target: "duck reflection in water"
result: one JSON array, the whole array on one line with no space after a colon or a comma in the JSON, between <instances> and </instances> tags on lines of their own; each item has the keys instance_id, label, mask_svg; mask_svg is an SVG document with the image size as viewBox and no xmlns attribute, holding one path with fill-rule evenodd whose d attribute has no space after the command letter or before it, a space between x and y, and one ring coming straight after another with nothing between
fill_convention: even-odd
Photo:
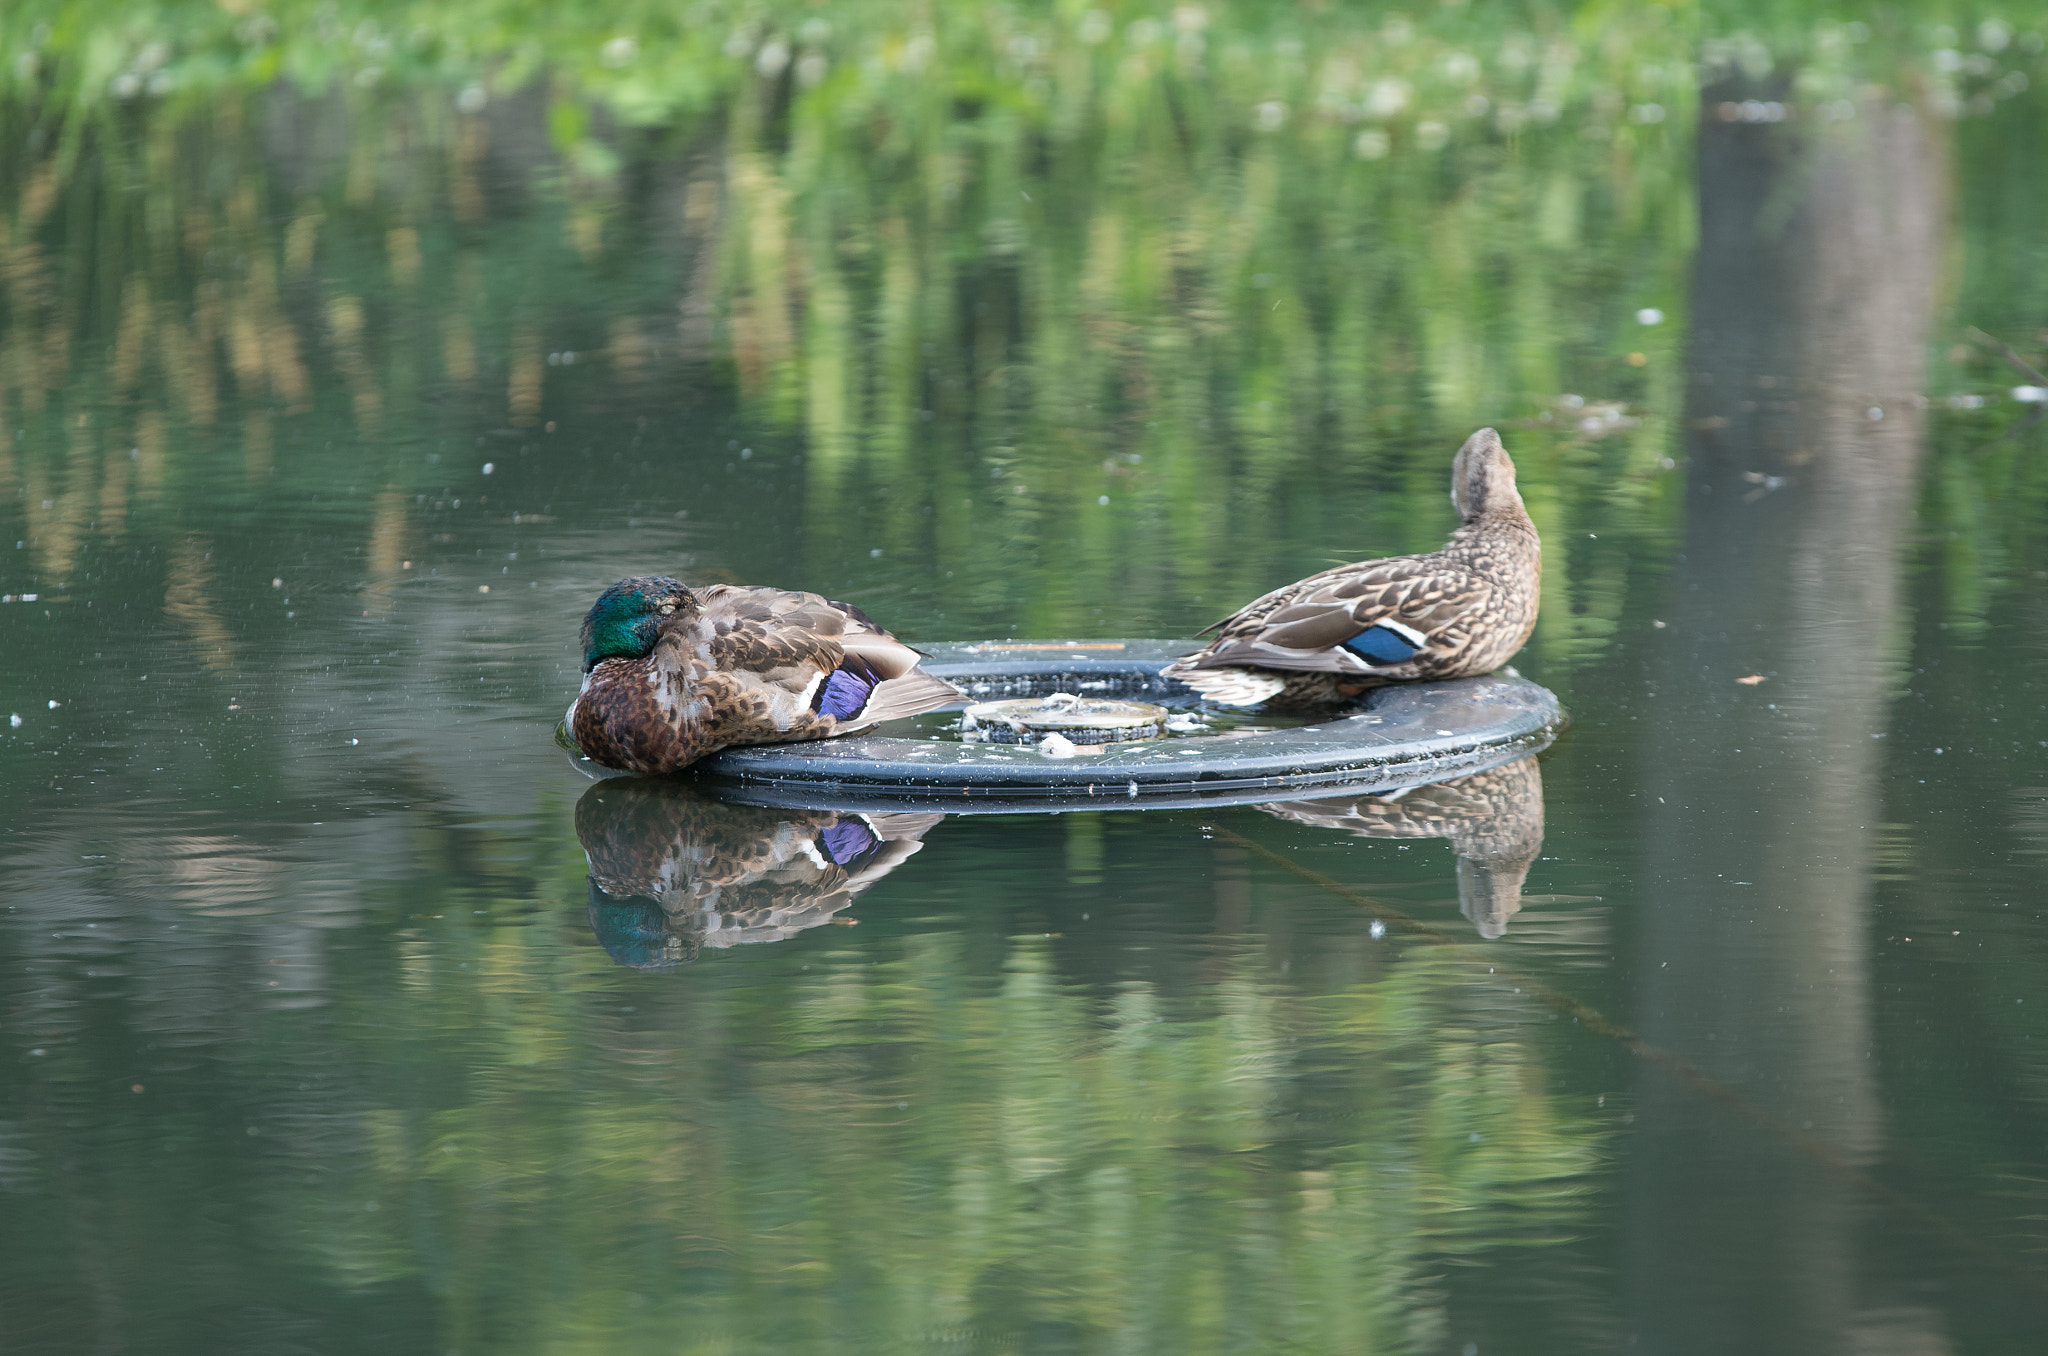
<instances>
[{"instance_id":1,"label":"duck reflection in water","mask_svg":"<svg viewBox=\"0 0 2048 1356\"><path fill-rule=\"evenodd\" d=\"M1435 784L1351 798L1274 802L1258 807L1278 817L1346 831L1361 837L1392 839L1442 838L1449 840L1458 855L1456 870L1461 911L1484 939L1499 938L1524 902L1521 891L1528 871L1539 854L1544 836L1544 804L1538 760L1532 755L1512 763Z\"/></svg>"},{"instance_id":2,"label":"duck reflection in water","mask_svg":"<svg viewBox=\"0 0 2048 1356\"><path fill-rule=\"evenodd\" d=\"M595 936L617 963L641 969L688 964L704 948L778 941L832 920L862 893L922 848L922 835L945 816L937 814L859 814L765 808L719 801L689 786L624 780L601 783L582 795L574 814L578 836L589 862L589 920Z\"/></svg>"}]
</instances>

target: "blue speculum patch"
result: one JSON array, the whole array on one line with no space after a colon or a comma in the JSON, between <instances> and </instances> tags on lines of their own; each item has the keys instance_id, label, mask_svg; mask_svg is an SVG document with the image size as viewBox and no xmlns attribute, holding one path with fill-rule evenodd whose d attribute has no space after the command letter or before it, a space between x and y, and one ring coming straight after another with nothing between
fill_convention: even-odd
<instances>
[{"instance_id":1,"label":"blue speculum patch","mask_svg":"<svg viewBox=\"0 0 2048 1356\"><path fill-rule=\"evenodd\" d=\"M866 704L873 685L862 677L844 669L837 669L827 676L818 693L816 708L820 713L844 720L858 713Z\"/></svg>"},{"instance_id":2,"label":"blue speculum patch","mask_svg":"<svg viewBox=\"0 0 2048 1356\"><path fill-rule=\"evenodd\" d=\"M1375 666L1387 666L1405 662L1420 652L1421 648L1397 632L1383 625L1375 625L1340 646Z\"/></svg>"}]
</instances>

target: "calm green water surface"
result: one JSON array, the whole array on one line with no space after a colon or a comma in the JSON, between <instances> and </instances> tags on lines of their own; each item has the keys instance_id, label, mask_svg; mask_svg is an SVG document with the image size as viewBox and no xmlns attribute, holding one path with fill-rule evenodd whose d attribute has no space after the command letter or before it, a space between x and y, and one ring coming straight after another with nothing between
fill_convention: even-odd
<instances>
[{"instance_id":1,"label":"calm green water surface","mask_svg":"<svg viewBox=\"0 0 2048 1356\"><path fill-rule=\"evenodd\" d=\"M2021 85L1973 118L1869 94L1770 120L1780 88L1722 85L1654 117L1626 100L1527 136L1509 121L1312 126L1304 105L1217 125L1112 101L1040 143L1030 108L969 100L886 127L801 100L770 60L721 117L660 138L585 128L543 97L221 96L203 117L127 109L69 141L48 112L0 115L0 1206L0 1344L19 1351L2038 1352L2048 1321L2048 448L1992 335L2038 367L2048 343L2047 102ZM1448 459L1477 424L1501 427L1545 538L1545 618L1520 667L1564 697L1574 723L1539 762L1477 796L1417 792L1382 838L1322 807L950 818L855 828L855 820L587 783L548 737L577 682L574 627L599 587L632 571L812 588L854 601L910 639L1185 635L1251 595L1337 560L1431 547L1449 530ZM629 900L664 870L722 890L719 927L685 927ZM1518 912L1473 909L1469 859L1526 866Z\"/></svg>"}]
</instances>

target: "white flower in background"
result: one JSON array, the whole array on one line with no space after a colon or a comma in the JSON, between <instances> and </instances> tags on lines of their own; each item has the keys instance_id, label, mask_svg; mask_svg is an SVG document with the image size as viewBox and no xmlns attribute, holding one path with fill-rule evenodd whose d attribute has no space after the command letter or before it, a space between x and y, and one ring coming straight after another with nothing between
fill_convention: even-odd
<instances>
[{"instance_id":1,"label":"white flower in background","mask_svg":"<svg viewBox=\"0 0 2048 1356\"><path fill-rule=\"evenodd\" d=\"M1664 314L1660 309L1652 307L1645 307L1635 312L1635 318L1638 324L1645 326L1654 326L1660 324L1664 318Z\"/></svg>"},{"instance_id":2,"label":"white flower in background","mask_svg":"<svg viewBox=\"0 0 2048 1356\"><path fill-rule=\"evenodd\" d=\"M1261 132L1271 132L1279 130L1286 122L1287 108L1285 103L1278 101L1265 101L1255 107L1255 125Z\"/></svg>"},{"instance_id":3,"label":"white flower in background","mask_svg":"<svg viewBox=\"0 0 2048 1356\"><path fill-rule=\"evenodd\" d=\"M1109 16L1100 10L1090 10L1082 15L1078 28L1078 36L1083 43L1091 46L1100 44L1110 36L1113 30L1113 26Z\"/></svg>"},{"instance_id":4,"label":"white flower in background","mask_svg":"<svg viewBox=\"0 0 2048 1356\"><path fill-rule=\"evenodd\" d=\"M777 79L789 64L791 55L788 46L779 39L772 39L761 47L755 59L755 69L765 79Z\"/></svg>"},{"instance_id":5,"label":"white flower in background","mask_svg":"<svg viewBox=\"0 0 2048 1356\"><path fill-rule=\"evenodd\" d=\"M1426 151L1435 151L1441 149L1448 142L1450 131L1447 125L1441 122L1431 120L1418 123L1416 130L1417 146Z\"/></svg>"},{"instance_id":6,"label":"white flower in background","mask_svg":"<svg viewBox=\"0 0 2048 1356\"><path fill-rule=\"evenodd\" d=\"M1410 88L1405 82L1395 79L1376 81L1365 94L1364 107L1368 115L1379 118L1389 118L1399 113L1407 107L1410 99Z\"/></svg>"},{"instance_id":7,"label":"white flower in background","mask_svg":"<svg viewBox=\"0 0 2048 1356\"><path fill-rule=\"evenodd\" d=\"M1374 128L1360 132L1354 143L1354 151L1362 160L1377 160L1385 157L1391 149L1391 139L1386 131Z\"/></svg>"},{"instance_id":8,"label":"white flower in background","mask_svg":"<svg viewBox=\"0 0 2048 1356\"><path fill-rule=\"evenodd\" d=\"M636 40L629 36L617 36L605 43L600 52L600 60L603 65L613 68L623 67L631 63L638 55L638 45Z\"/></svg>"},{"instance_id":9,"label":"white flower in background","mask_svg":"<svg viewBox=\"0 0 2048 1356\"><path fill-rule=\"evenodd\" d=\"M488 104L488 93L481 83L472 83L461 90L454 101L459 112L469 115L474 115L482 113Z\"/></svg>"}]
</instances>

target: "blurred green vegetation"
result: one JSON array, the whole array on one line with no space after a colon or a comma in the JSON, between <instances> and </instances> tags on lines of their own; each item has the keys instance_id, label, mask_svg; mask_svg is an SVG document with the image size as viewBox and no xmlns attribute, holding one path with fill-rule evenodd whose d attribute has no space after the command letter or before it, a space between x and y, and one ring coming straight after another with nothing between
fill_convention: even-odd
<instances>
[{"instance_id":1,"label":"blurred green vegetation","mask_svg":"<svg viewBox=\"0 0 2048 1356\"><path fill-rule=\"evenodd\" d=\"M18 453L44 575L62 580L95 506L176 494L182 466L210 500L221 460L245 460L250 496L304 496L306 483L274 482L274 444L316 402L345 403L385 497L369 536L382 558L405 540L404 501L445 479L390 443L393 429L455 428L494 398L513 428L552 414L561 353L599 359L626 385L731 389L752 429L787 432L802 460L800 574L840 580L877 550L946 580L895 602L957 633L1187 631L1263 589L1339 559L1431 547L1451 524L1442 488L1446 453L1480 422L1506 426L1548 552L1544 617L1531 654L1561 681L1613 633L1630 580L1671 540L1692 206L1689 134L1702 77L1767 94L1796 121L1865 116L1901 98L1962 123L2039 121L2040 33L1989 11L1930 5L1834 19L1779 6L1440 6L1421 12L1278 6L627 6L171 5L118 11L55 0L9 7L0 135L24 150L0 162L12 255L0 344L0 402L33 415L50 399L120 425L98 433L59 419ZM2006 557L1967 507L2000 499L1970 471L1946 473L1966 596ZM1965 285L2003 298L2009 265L1980 250ZM361 479L352 459L298 464L301 477Z\"/></svg>"}]
</instances>

